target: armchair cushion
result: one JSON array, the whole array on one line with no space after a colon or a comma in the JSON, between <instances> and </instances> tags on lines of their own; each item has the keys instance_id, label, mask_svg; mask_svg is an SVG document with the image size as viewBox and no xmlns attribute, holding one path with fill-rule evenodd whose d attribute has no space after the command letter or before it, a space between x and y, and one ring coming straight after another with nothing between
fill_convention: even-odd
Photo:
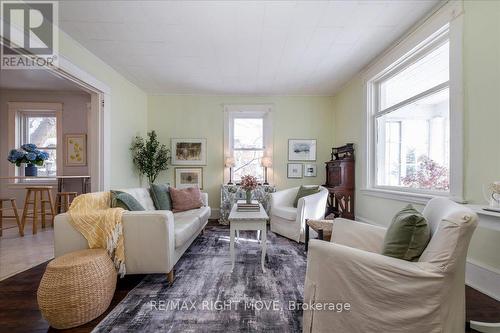
<instances>
[{"instance_id":1,"label":"armchair cushion","mask_svg":"<svg viewBox=\"0 0 500 333\"><path fill-rule=\"evenodd\" d=\"M387 231L385 235L382 253L387 256L410 261L417 260L425 249L430 240L431 234L429 225L423 215L416 210L411 205L407 205L404 209L397 213Z\"/></svg>"},{"instance_id":2,"label":"armchair cushion","mask_svg":"<svg viewBox=\"0 0 500 333\"><path fill-rule=\"evenodd\" d=\"M282 206L277 206L273 208L272 212L274 216L277 216L284 219L292 221L295 221L297 216L297 208Z\"/></svg>"},{"instance_id":3,"label":"armchair cushion","mask_svg":"<svg viewBox=\"0 0 500 333\"><path fill-rule=\"evenodd\" d=\"M299 199L303 197L311 195L319 192L319 186L310 187L300 186L299 190L298 190L297 194L293 203L293 207L297 208Z\"/></svg>"}]
</instances>

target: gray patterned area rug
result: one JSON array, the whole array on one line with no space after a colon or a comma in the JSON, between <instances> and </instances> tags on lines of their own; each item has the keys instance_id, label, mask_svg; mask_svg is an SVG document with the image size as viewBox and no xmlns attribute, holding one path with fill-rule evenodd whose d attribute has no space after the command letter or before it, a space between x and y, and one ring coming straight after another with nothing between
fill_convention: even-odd
<instances>
[{"instance_id":1,"label":"gray patterned area rug","mask_svg":"<svg viewBox=\"0 0 500 333\"><path fill-rule=\"evenodd\" d=\"M279 332L300 332L302 325L302 311L300 305L303 299L303 288L306 266L306 258L303 245L274 234L268 230L266 273L262 272L260 263L261 257L260 245L256 240L256 232L240 232L240 241L236 245L236 261L233 273L231 273L231 262L229 252L229 229L216 226L208 226L204 234L197 238L175 266L176 279L173 285L168 285L165 274L148 274L110 313L104 320L100 322L93 332Z\"/></svg>"}]
</instances>

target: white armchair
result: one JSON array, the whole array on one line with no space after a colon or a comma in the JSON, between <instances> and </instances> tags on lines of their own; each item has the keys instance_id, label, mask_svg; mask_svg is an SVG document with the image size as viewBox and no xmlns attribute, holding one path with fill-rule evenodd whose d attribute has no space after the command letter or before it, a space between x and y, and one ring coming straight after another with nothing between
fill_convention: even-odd
<instances>
[{"instance_id":1,"label":"white armchair","mask_svg":"<svg viewBox=\"0 0 500 333\"><path fill-rule=\"evenodd\" d=\"M321 186L319 192L299 199L297 208L293 208L293 202L300 187L295 187L275 192L271 194L271 212L270 221L271 231L296 241L304 242L305 219L320 219L324 218L328 194L328 190Z\"/></svg>"},{"instance_id":2,"label":"white armchair","mask_svg":"<svg viewBox=\"0 0 500 333\"><path fill-rule=\"evenodd\" d=\"M334 221L331 243L312 239L309 244L308 260L304 291L304 304L311 304L322 302L344 302L350 304L350 310L340 313L326 310L320 311L304 311L303 332L330 332L334 330L340 332L430 332L452 333L465 332L465 263L469 242L477 223L477 216L470 209L443 198L436 198L429 201L423 212L431 227L432 237L418 262L411 262L385 256L380 254L385 233L383 228L339 218Z\"/></svg>"}]
</instances>

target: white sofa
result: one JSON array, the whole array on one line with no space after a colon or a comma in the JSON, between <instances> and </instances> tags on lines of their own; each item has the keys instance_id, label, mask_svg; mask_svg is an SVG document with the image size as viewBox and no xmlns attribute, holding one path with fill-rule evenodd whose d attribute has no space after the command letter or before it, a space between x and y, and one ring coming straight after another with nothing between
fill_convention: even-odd
<instances>
[{"instance_id":1,"label":"white sofa","mask_svg":"<svg viewBox=\"0 0 500 333\"><path fill-rule=\"evenodd\" d=\"M423 213L431 228L431 240L417 262L412 262L381 255L386 228L339 218L334 220L331 242L310 240L304 291L304 304L312 304L316 302L333 303L349 303L351 309L338 314L332 311L304 311L303 332L330 332L334 327L337 332L418 332L464 333L465 325L465 267L468 245L478 222L477 215L468 208L444 198L434 198L428 202Z\"/></svg>"},{"instance_id":2,"label":"white sofa","mask_svg":"<svg viewBox=\"0 0 500 333\"><path fill-rule=\"evenodd\" d=\"M208 205L208 197L207 193L202 193L203 207L183 212L173 213L169 211L156 210L147 188L122 189L138 200L146 211L125 211L122 218L125 255L126 274L168 273L169 282L173 282L173 267L186 250L205 227L212 211ZM55 216L54 231L55 257L74 251L88 248L88 244L85 238L70 223L68 213Z\"/></svg>"},{"instance_id":3,"label":"white sofa","mask_svg":"<svg viewBox=\"0 0 500 333\"><path fill-rule=\"evenodd\" d=\"M270 223L271 231L296 241L304 242L305 219L323 219L325 212L328 195L328 190L320 185L320 190L318 193L301 198L298 201L297 208L293 207L293 203L299 189L299 187L291 188L275 192L271 194L271 210ZM314 231L311 231L313 237L315 236Z\"/></svg>"}]
</instances>

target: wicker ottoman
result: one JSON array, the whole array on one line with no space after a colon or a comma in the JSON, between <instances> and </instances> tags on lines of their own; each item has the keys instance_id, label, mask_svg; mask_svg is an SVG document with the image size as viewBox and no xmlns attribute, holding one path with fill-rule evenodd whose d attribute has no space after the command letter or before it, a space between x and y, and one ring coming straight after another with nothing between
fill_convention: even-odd
<instances>
[{"instance_id":1,"label":"wicker ottoman","mask_svg":"<svg viewBox=\"0 0 500 333\"><path fill-rule=\"evenodd\" d=\"M117 274L112 261L104 249L90 249L70 253L55 259L49 263L41 280L37 294L39 307L43 316L53 328L62 329L69 328L81 325L94 319L103 313L108 307L112 299L116 286Z\"/></svg>"}]
</instances>

